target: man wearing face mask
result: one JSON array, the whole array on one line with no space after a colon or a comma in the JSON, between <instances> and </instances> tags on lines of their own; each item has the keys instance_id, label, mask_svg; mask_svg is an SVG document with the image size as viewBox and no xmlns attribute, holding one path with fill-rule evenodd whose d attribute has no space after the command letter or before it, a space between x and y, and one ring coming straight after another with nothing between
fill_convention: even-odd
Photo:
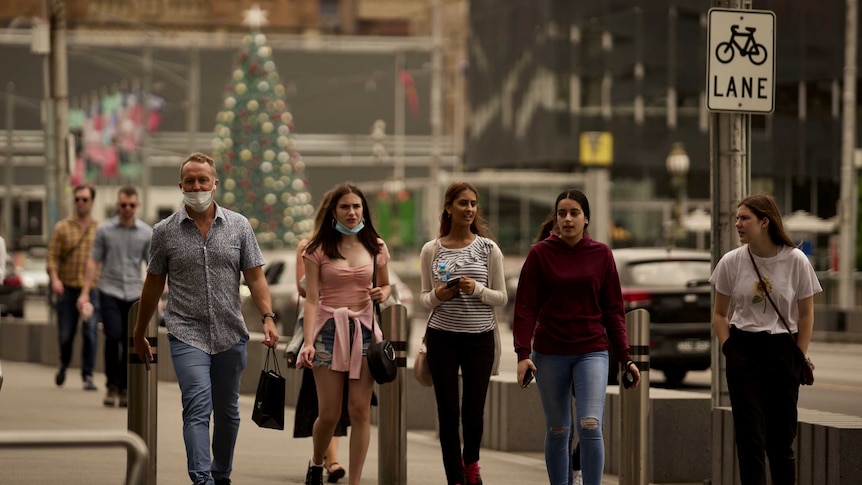
<instances>
[{"instance_id":1,"label":"man wearing face mask","mask_svg":"<svg viewBox=\"0 0 862 485\"><path fill-rule=\"evenodd\" d=\"M193 153L182 163L179 187L182 191L184 207L154 226L147 275L142 292L134 333L135 352L148 363L153 361L152 351L145 337L147 324L155 312L166 281L170 280L170 290L165 315L171 357L182 395L183 413L183 430L189 476L195 485L229 485L240 418L238 402L240 377L246 364L249 333L242 316L239 289L240 271L248 286L254 302L262 316L264 345L274 349L279 341L268 287L262 269L264 260L250 224L244 216L213 203L213 191L219 186L213 159L201 153ZM209 423L213 414L213 437L211 450Z\"/></svg>"}]
</instances>

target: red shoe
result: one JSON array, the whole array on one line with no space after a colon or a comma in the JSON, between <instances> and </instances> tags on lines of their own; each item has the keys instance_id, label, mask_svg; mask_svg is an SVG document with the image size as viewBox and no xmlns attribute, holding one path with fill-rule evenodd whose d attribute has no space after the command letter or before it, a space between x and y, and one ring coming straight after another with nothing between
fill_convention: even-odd
<instances>
[{"instance_id":1,"label":"red shoe","mask_svg":"<svg viewBox=\"0 0 862 485\"><path fill-rule=\"evenodd\" d=\"M469 485L482 485L482 481L480 473L480 467L477 461L465 467L466 483Z\"/></svg>"}]
</instances>

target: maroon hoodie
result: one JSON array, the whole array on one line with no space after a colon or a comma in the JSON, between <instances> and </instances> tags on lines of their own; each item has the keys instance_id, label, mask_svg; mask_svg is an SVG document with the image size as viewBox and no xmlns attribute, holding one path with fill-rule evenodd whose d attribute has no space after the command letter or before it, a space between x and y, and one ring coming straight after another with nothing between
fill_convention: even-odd
<instances>
[{"instance_id":1,"label":"maroon hoodie","mask_svg":"<svg viewBox=\"0 0 862 485\"><path fill-rule=\"evenodd\" d=\"M611 250L607 245L593 240L587 234L572 248L559 237L554 234L532 247L522 268L516 295L513 327L514 345L519 361L530 357L531 348L542 354L569 355L609 350L609 340L618 361L624 364L630 357L625 328L625 316L619 278Z\"/></svg>"}]
</instances>

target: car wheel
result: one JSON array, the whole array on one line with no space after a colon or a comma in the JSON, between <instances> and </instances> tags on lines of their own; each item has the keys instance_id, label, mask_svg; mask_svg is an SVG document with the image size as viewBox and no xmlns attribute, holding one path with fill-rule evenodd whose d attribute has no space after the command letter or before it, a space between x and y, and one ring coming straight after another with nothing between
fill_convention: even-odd
<instances>
[{"instance_id":1,"label":"car wheel","mask_svg":"<svg viewBox=\"0 0 862 485\"><path fill-rule=\"evenodd\" d=\"M678 368L671 368L663 370L666 382L669 387L679 387L682 383L687 373L687 370Z\"/></svg>"}]
</instances>

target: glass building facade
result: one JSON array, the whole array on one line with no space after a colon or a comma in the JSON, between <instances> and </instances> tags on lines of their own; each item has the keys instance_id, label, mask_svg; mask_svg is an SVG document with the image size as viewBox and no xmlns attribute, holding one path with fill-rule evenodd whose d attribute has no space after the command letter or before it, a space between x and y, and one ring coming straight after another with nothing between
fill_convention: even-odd
<instances>
[{"instance_id":1,"label":"glass building facade","mask_svg":"<svg viewBox=\"0 0 862 485\"><path fill-rule=\"evenodd\" d=\"M709 113L705 110L707 13L714 3L706 0L607 0L577 3L570 0L472 0L470 7L471 38L469 48L468 96L472 114L466 135L465 164L471 169L534 169L557 171L581 171L580 139L583 132L609 132L613 135L612 194L614 220L634 233L634 243L652 245L661 239L661 227L676 194L665 162L674 143L682 143L691 161L685 181L689 209L708 206L710 194L709 145ZM751 190L775 193L784 213L802 209L824 218L835 216L839 189L841 129L840 101L844 48L844 2L821 2L813 0L755 0L752 8L773 11L776 17L774 113L751 116ZM552 194L544 207L536 207L537 222L553 201Z\"/></svg>"}]
</instances>

